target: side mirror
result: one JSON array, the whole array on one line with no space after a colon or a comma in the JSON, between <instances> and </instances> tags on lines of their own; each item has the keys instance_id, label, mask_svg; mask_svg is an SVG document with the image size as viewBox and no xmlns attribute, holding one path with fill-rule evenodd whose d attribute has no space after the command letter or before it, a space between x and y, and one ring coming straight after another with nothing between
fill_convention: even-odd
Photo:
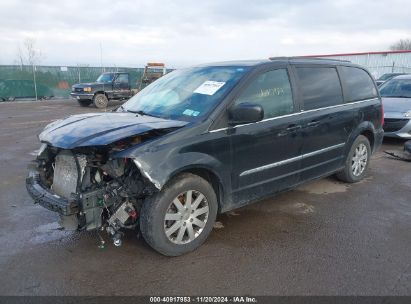
<instances>
[{"instance_id":1,"label":"side mirror","mask_svg":"<svg viewBox=\"0 0 411 304\"><path fill-rule=\"evenodd\" d=\"M242 103L232 107L228 110L229 120L229 124L232 125L251 123L257 122L262 120L264 116L264 110L260 105L252 103Z\"/></svg>"}]
</instances>

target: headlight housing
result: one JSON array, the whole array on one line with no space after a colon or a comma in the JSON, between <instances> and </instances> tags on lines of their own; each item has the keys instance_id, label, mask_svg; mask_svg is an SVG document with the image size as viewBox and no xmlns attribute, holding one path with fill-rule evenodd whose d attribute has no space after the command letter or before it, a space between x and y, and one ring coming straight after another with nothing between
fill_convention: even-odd
<instances>
[{"instance_id":1,"label":"headlight housing","mask_svg":"<svg viewBox=\"0 0 411 304\"><path fill-rule=\"evenodd\" d=\"M92 88L90 87L86 87L82 90L84 90L84 92L91 92L92 90Z\"/></svg>"},{"instance_id":2,"label":"headlight housing","mask_svg":"<svg viewBox=\"0 0 411 304\"><path fill-rule=\"evenodd\" d=\"M405 114L404 112L404 117L411 118L411 110L407 111Z\"/></svg>"}]
</instances>

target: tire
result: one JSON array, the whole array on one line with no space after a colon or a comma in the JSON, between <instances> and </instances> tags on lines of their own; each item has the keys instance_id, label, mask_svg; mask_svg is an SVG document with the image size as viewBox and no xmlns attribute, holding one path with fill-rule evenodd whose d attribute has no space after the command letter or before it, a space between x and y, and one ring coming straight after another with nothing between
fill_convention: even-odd
<instances>
[{"instance_id":1,"label":"tire","mask_svg":"<svg viewBox=\"0 0 411 304\"><path fill-rule=\"evenodd\" d=\"M82 99L84 100L77 100L80 106L83 107L87 107L93 102L90 100L86 100Z\"/></svg>"},{"instance_id":2,"label":"tire","mask_svg":"<svg viewBox=\"0 0 411 304\"><path fill-rule=\"evenodd\" d=\"M211 185L205 180L199 176L188 173L184 173L175 178L158 193L144 202L141 212L140 221L140 229L143 236L147 243L154 249L160 253L167 256L178 256L192 251L199 247L207 238L213 228L217 214L218 206L216 195ZM187 197L191 197L192 204L187 208ZM165 219L167 214L168 220Z\"/></svg>"},{"instance_id":3,"label":"tire","mask_svg":"<svg viewBox=\"0 0 411 304\"><path fill-rule=\"evenodd\" d=\"M103 94L97 94L93 97L93 101L94 105L98 108L106 108L108 104L108 100L106 96Z\"/></svg>"},{"instance_id":4,"label":"tire","mask_svg":"<svg viewBox=\"0 0 411 304\"><path fill-rule=\"evenodd\" d=\"M404 145L404 151L410 153L411 153L411 140L409 140L405 142Z\"/></svg>"},{"instance_id":5,"label":"tire","mask_svg":"<svg viewBox=\"0 0 411 304\"><path fill-rule=\"evenodd\" d=\"M369 166L370 159L371 155L371 149L369 141L365 136L359 135L354 141L351 147L345 162L345 166L343 170L337 173L337 178L345 182L352 183L358 182L363 179Z\"/></svg>"}]
</instances>

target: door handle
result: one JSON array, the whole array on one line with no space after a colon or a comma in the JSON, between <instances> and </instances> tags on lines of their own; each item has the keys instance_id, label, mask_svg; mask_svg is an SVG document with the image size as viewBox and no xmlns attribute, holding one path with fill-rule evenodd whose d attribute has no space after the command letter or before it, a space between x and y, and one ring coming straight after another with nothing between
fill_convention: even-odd
<instances>
[{"instance_id":1,"label":"door handle","mask_svg":"<svg viewBox=\"0 0 411 304\"><path fill-rule=\"evenodd\" d=\"M287 127L286 130L286 131L291 132L295 131L301 128L301 125L291 125Z\"/></svg>"},{"instance_id":2,"label":"door handle","mask_svg":"<svg viewBox=\"0 0 411 304\"><path fill-rule=\"evenodd\" d=\"M307 127L313 127L319 125L319 121L314 120L312 121L308 123L307 122Z\"/></svg>"},{"instance_id":3,"label":"door handle","mask_svg":"<svg viewBox=\"0 0 411 304\"><path fill-rule=\"evenodd\" d=\"M297 125L291 124L293 125L289 125L286 129L283 129L282 131L277 134L277 136L284 136L294 132L297 131L297 130L302 128L302 126L301 125Z\"/></svg>"}]
</instances>

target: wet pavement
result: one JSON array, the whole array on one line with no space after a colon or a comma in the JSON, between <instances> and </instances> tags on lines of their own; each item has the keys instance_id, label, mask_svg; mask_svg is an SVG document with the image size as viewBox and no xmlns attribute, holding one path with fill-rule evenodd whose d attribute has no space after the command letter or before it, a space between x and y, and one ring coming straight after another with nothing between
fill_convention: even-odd
<instances>
[{"instance_id":1,"label":"wet pavement","mask_svg":"<svg viewBox=\"0 0 411 304\"><path fill-rule=\"evenodd\" d=\"M59 230L55 213L33 204L25 189L26 166L39 146L37 135L45 125L51 121L71 114L101 111L94 108L80 108L75 101L43 101L45 102L0 103L0 286L0 295L305 295L411 295L411 162L404 162L388 158L381 152L374 155L368 177L358 184L348 185L331 178L319 180L269 199L220 216L214 230L205 244L195 252L176 258L169 258L159 255L133 233L127 234L122 247L114 247L109 241L104 249L98 249L98 235L94 232L73 233ZM401 149L404 141L386 140L382 149Z\"/></svg>"}]
</instances>

